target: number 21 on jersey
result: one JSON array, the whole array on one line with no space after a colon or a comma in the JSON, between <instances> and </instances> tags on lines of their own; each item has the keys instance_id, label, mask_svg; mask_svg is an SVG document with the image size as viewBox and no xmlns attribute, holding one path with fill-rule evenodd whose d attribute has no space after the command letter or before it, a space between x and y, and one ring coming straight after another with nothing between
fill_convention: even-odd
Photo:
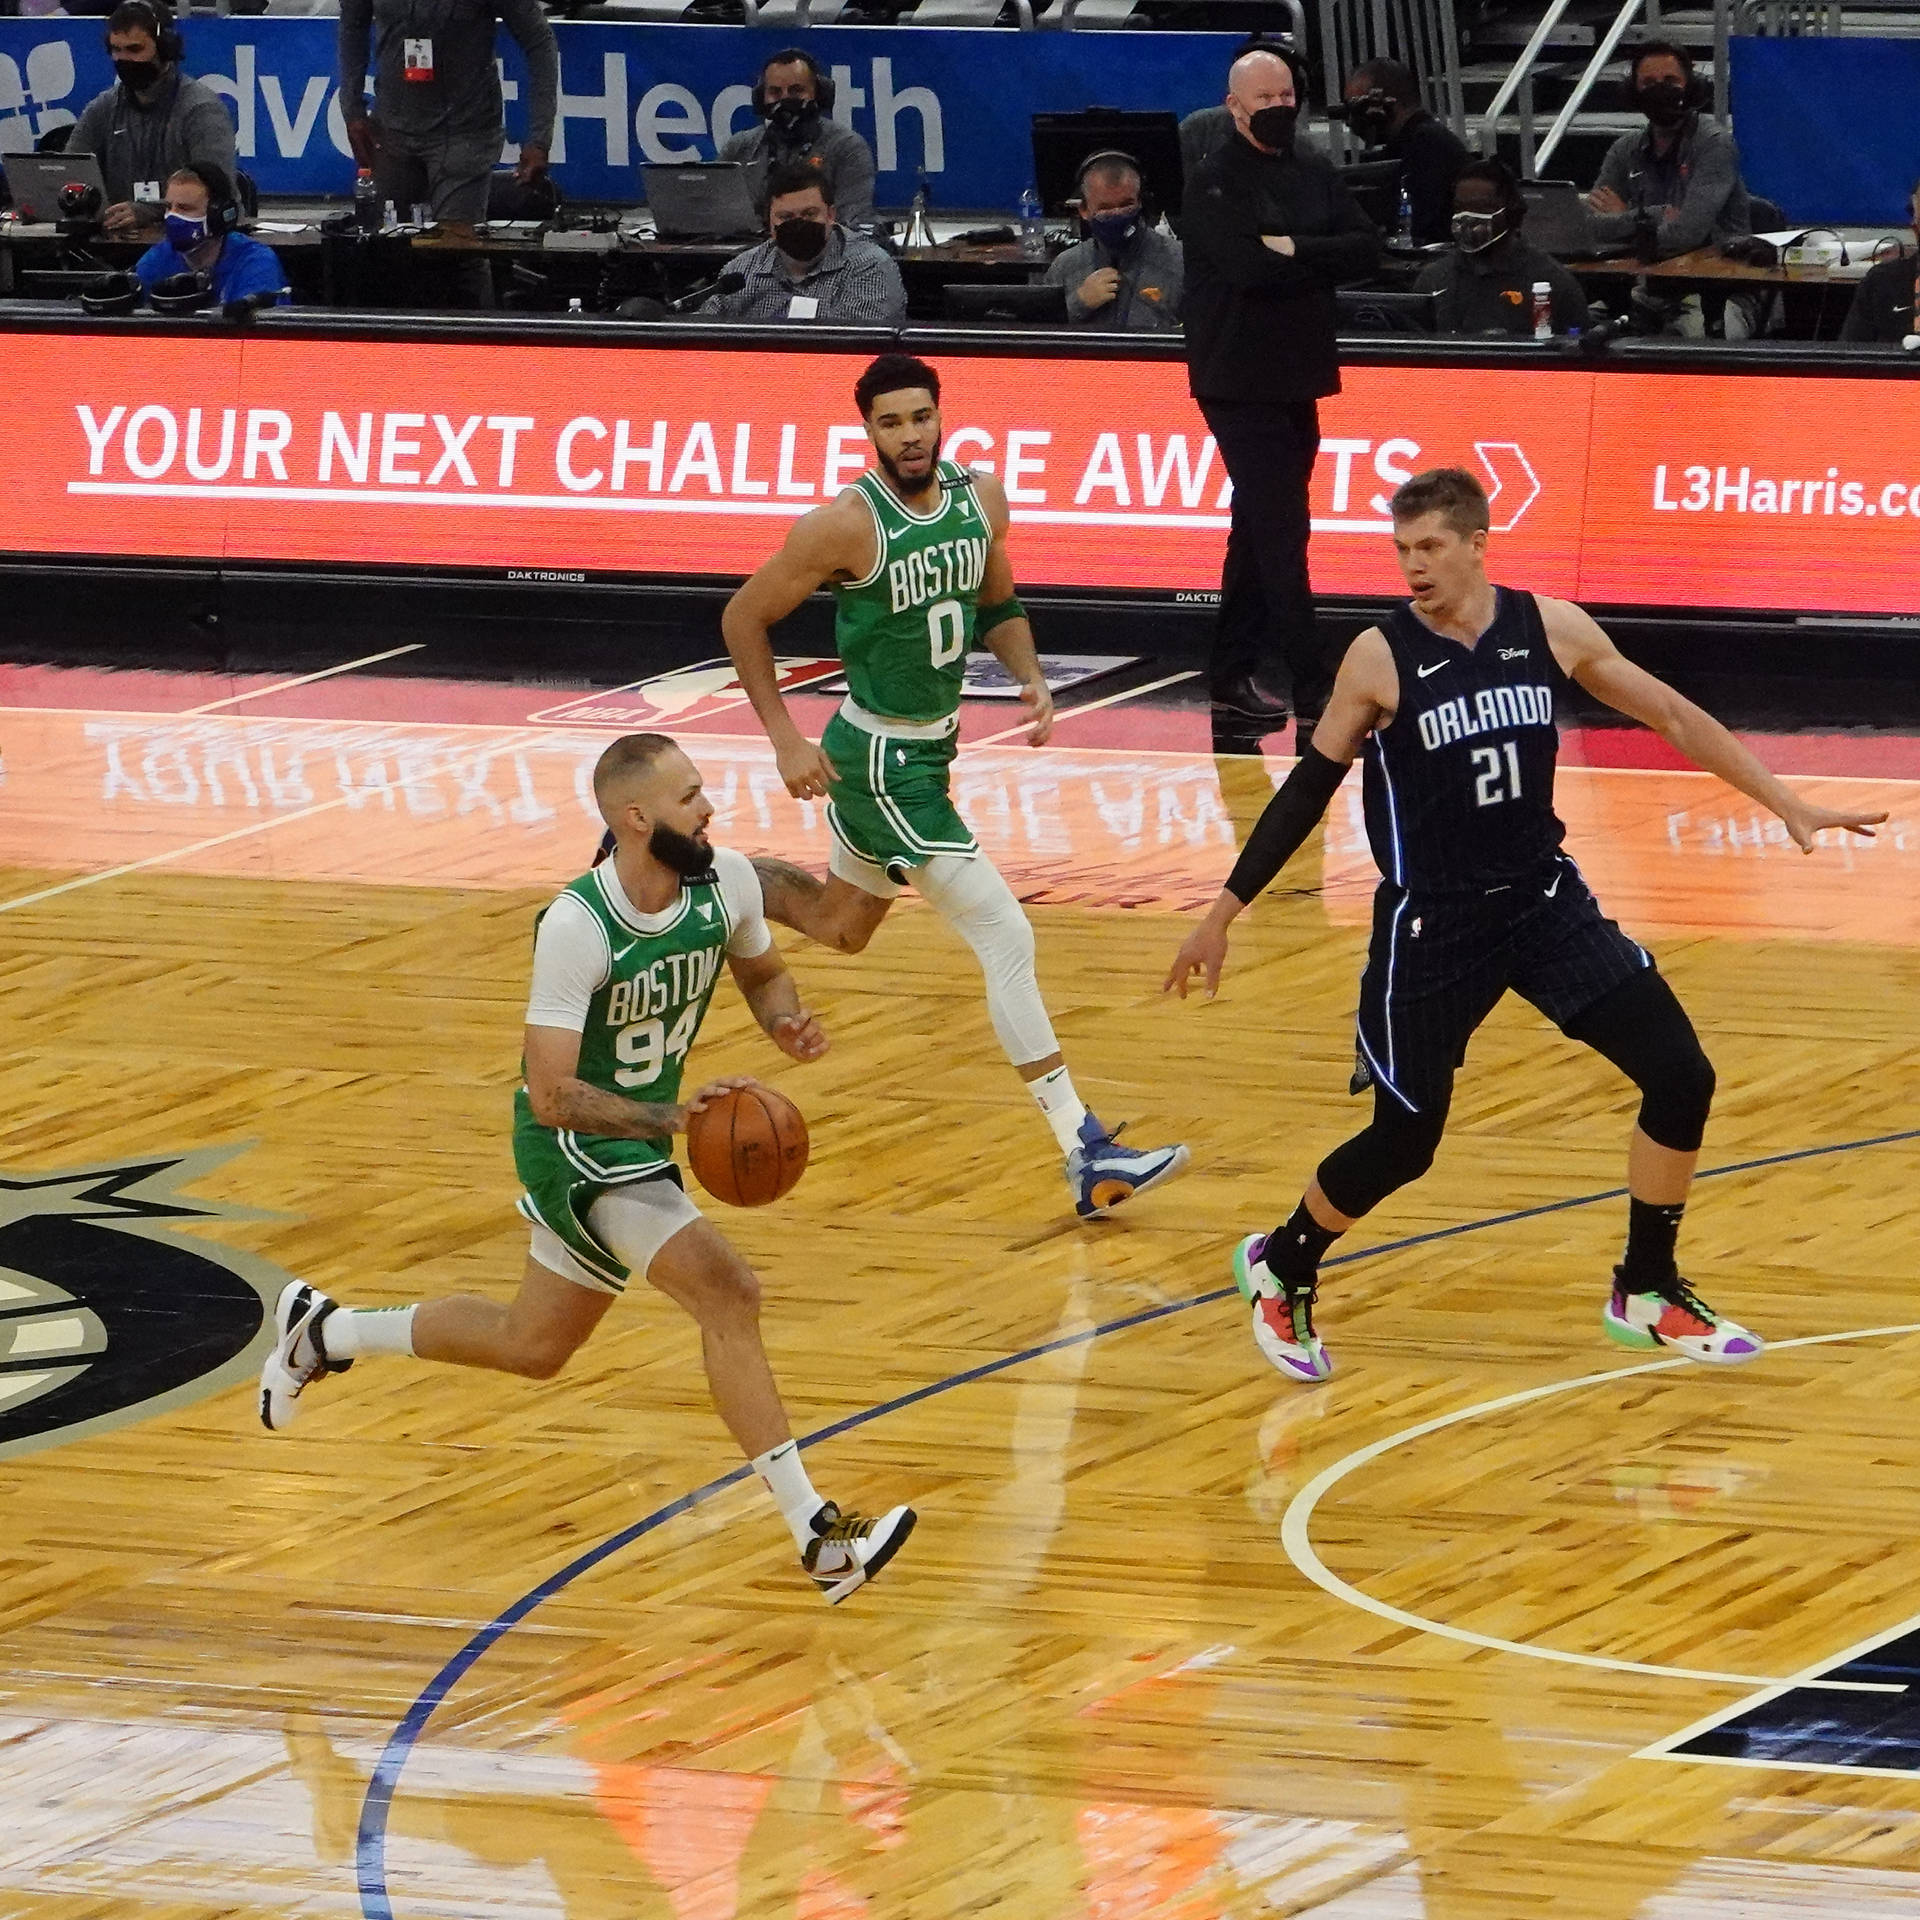
<instances>
[{"instance_id":1,"label":"number 21 on jersey","mask_svg":"<svg viewBox=\"0 0 1920 1920\"><path fill-rule=\"evenodd\" d=\"M1519 797L1522 792L1517 744L1509 740L1500 747L1487 746L1473 749L1472 764L1476 770L1475 789L1477 806L1486 807Z\"/></svg>"}]
</instances>

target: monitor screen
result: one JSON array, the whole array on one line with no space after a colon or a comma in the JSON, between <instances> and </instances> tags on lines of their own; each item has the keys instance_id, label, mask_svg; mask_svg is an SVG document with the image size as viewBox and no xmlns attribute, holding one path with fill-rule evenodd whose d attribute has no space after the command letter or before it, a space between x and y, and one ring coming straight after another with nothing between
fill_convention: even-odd
<instances>
[{"instance_id":1,"label":"monitor screen","mask_svg":"<svg viewBox=\"0 0 1920 1920\"><path fill-rule=\"evenodd\" d=\"M1055 218L1076 211L1081 166L1095 153L1111 149L1131 155L1141 167L1147 204L1155 212L1178 212L1183 191L1183 169L1176 116L1170 112L1150 112L1095 108L1083 112L1034 114L1031 121L1035 182L1046 213Z\"/></svg>"}]
</instances>

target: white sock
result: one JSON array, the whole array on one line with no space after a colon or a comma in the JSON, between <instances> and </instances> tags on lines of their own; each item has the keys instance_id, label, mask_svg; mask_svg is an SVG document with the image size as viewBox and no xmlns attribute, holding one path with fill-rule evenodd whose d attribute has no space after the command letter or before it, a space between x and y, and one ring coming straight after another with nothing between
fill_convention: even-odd
<instances>
[{"instance_id":1,"label":"white sock","mask_svg":"<svg viewBox=\"0 0 1920 1920\"><path fill-rule=\"evenodd\" d=\"M340 1360L375 1354L413 1355L413 1325L416 1306L376 1309L337 1308L325 1321L319 1336L329 1358Z\"/></svg>"},{"instance_id":2,"label":"white sock","mask_svg":"<svg viewBox=\"0 0 1920 1920\"><path fill-rule=\"evenodd\" d=\"M1067 1068L1063 1065L1025 1084L1047 1119L1063 1154L1070 1154L1079 1143L1079 1131L1088 1111L1075 1090Z\"/></svg>"},{"instance_id":3,"label":"white sock","mask_svg":"<svg viewBox=\"0 0 1920 1920\"><path fill-rule=\"evenodd\" d=\"M796 1442L790 1439L751 1460L752 1468L759 1474L791 1530L796 1546L803 1551L814 1537L811 1521L825 1503L809 1479Z\"/></svg>"}]
</instances>

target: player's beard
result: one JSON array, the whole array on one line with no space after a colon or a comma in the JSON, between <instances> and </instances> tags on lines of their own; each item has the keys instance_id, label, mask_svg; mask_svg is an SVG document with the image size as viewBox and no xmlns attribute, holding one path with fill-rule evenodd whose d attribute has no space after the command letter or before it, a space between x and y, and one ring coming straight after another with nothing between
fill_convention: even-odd
<instances>
[{"instance_id":1,"label":"player's beard","mask_svg":"<svg viewBox=\"0 0 1920 1920\"><path fill-rule=\"evenodd\" d=\"M649 851L654 858L686 880L710 871L714 860L714 848L704 834L686 835L662 824L655 824L650 833Z\"/></svg>"},{"instance_id":2,"label":"player's beard","mask_svg":"<svg viewBox=\"0 0 1920 1920\"><path fill-rule=\"evenodd\" d=\"M926 474L919 481L910 481L904 476L893 458L876 446L875 453L877 460L897 491L907 498L926 491L937 483L941 440L937 437L933 444Z\"/></svg>"}]
</instances>

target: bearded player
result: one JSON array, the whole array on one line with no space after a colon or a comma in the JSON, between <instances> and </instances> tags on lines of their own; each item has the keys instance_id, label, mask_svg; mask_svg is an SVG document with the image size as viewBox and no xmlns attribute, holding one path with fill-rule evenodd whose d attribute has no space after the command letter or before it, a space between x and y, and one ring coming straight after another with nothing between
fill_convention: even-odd
<instances>
[{"instance_id":1,"label":"bearded player","mask_svg":"<svg viewBox=\"0 0 1920 1920\"><path fill-rule=\"evenodd\" d=\"M745 856L713 847L705 832L714 811L691 760L664 734L636 734L614 741L594 768L594 794L615 843L614 854L561 892L537 921L521 1085L514 1099L514 1157L533 1238L517 1296L511 1304L460 1294L400 1308L347 1308L301 1281L283 1288L276 1309L277 1340L262 1369L260 1411L269 1431L288 1427L309 1384L364 1357L387 1353L544 1379L556 1375L637 1273L697 1321L713 1403L789 1525L805 1571L835 1604L884 1569L916 1522L912 1509L899 1505L876 1519L843 1513L815 1491L801 1461L760 1337L758 1280L743 1259L684 1193L670 1143L708 1099L750 1081L717 1080L683 1101L680 1076L725 962L760 1026L790 1058L810 1062L827 1051L827 1036L804 1007L762 916L759 884Z\"/></svg>"},{"instance_id":2,"label":"bearded player","mask_svg":"<svg viewBox=\"0 0 1920 1920\"><path fill-rule=\"evenodd\" d=\"M1322 1380L1332 1365L1312 1323L1319 1263L1336 1239L1390 1194L1427 1171L1445 1127L1454 1076L1473 1033L1509 988L1623 1071L1643 1096L1628 1152L1629 1234L1602 1317L1607 1336L1634 1349L1666 1347L1699 1362L1731 1364L1755 1358L1764 1342L1707 1306L1679 1273L1675 1248L1716 1081L1690 1020L1648 953L1605 917L1562 845L1565 830L1554 809L1555 697L1562 677L1659 733L1676 751L1776 814L1804 852L1826 828L1866 833L1887 815L1814 807L1773 776L1711 715L1623 657L1583 609L1494 584L1487 578L1488 499L1475 477L1455 468L1414 476L1391 499L1395 546L1412 598L1351 644L1313 741L1257 823L1210 914L1181 947L1165 984L1184 995L1195 972L1216 990L1232 921L1277 875L1323 814L1355 755L1364 749L1364 815L1380 882L1359 1006L1354 1092L1373 1089L1372 1124L1325 1158L1290 1219L1236 1249L1235 1272L1261 1353L1289 1378Z\"/></svg>"},{"instance_id":3,"label":"bearded player","mask_svg":"<svg viewBox=\"0 0 1920 1920\"><path fill-rule=\"evenodd\" d=\"M767 916L843 953L861 952L900 893L911 884L973 949L984 975L995 1035L1053 1130L1079 1214L1097 1217L1185 1168L1185 1145L1143 1150L1120 1145L1076 1094L1037 985L1034 935L1019 902L952 805L950 781L966 657L976 641L991 651L1019 684L1036 747L1050 736L1053 708L1007 557L1008 503L999 481L940 458L939 374L917 358L888 353L869 365L854 391L878 463L832 502L801 517L782 548L730 600L722 629L739 678L775 748L780 775L794 798L825 798L833 844L826 881L778 858L756 858ZM836 638L851 693L816 745L799 731L779 691L769 630L825 584L837 597Z\"/></svg>"}]
</instances>

